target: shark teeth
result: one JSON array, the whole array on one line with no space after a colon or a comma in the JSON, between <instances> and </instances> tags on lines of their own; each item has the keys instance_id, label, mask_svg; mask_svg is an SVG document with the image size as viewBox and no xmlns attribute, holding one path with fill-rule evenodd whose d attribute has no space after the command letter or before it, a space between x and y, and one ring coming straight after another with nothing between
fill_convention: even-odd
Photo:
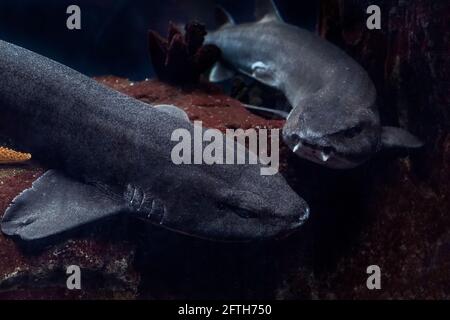
<instances>
[{"instance_id":1,"label":"shark teeth","mask_svg":"<svg viewBox=\"0 0 450 320\"><path fill-rule=\"evenodd\" d=\"M321 157L322 161L327 162L329 159L331 155L330 153L327 153L323 151L321 153Z\"/></svg>"},{"instance_id":2,"label":"shark teeth","mask_svg":"<svg viewBox=\"0 0 450 320\"><path fill-rule=\"evenodd\" d=\"M294 146L293 151L295 154L302 146L302 142L300 141Z\"/></svg>"},{"instance_id":3,"label":"shark teeth","mask_svg":"<svg viewBox=\"0 0 450 320\"><path fill-rule=\"evenodd\" d=\"M330 159L334 152L333 148L328 146L324 147L319 147L312 145L309 144L300 140L295 145L292 149L294 153L297 153L301 148L306 147L306 150L313 149L312 151L315 155L315 157L319 157L323 162L327 162Z\"/></svg>"}]
</instances>

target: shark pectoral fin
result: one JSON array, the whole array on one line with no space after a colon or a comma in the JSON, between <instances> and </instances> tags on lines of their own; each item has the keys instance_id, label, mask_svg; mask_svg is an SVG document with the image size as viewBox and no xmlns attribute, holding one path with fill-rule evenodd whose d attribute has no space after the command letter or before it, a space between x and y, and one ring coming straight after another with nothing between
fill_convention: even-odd
<instances>
[{"instance_id":1,"label":"shark pectoral fin","mask_svg":"<svg viewBox=\"0 0 450 320\"><path fill-rule=\"evenodd\" d=\"M209 76L209 81L212 82L220 82L225 81L230 79L235 75L235 71L228 69L225 65L224 67L223 63L217 62L212 69Z\"/></svg>"},{"instance_id":2,"label":"shark pectoral fin","mask_svg":"<svg viewBox=\"0 0 450 320\"><path fill-rule=\"evenodd\" d=\"M215 9L215 16L217 25L221 28L228 27L226 26L231 26L236 24L234 20L227 10L225 10L222 6L218 5L217 5Z\"/></svg>"},{"instance_id":3,"label":"shark pectoral fin","mask_svg":"<svg viewBox=\"0 0 450 320\"><path fill-rule=\"evenodd\" d=\"M2 232L11 236L17 236L24 240L36 240L43 239L106 217L117 214L125 209L125 204L118 200L114 200L93 186L73 180L54 170L50 170L33 183L32 187L26 190L16 197L6 211L1 223Z\"/></svg>"},{"instance_id":4,"label":"shark pectoral fin","mask_svg":"<svg viewBox=\"0 0 450 320\"><path fill-rule=\"evenodd\" d=\"M167 105L163 104L165 105L156 105L153 107L168 114L183 120L190 122L190 120L186 112L180 108L173 105Z\"/></svg>"},{"instance_id":5,"label":"shark pectoral fin","mask_svg":"<svg viewBox=\"0 0 450 320\"><path fill-rule=\"evenodd\" d=\"M382 126L381 138L382 146L386 148L398 147L399 148L419 148L423 146L423 143L417 138L406 130L396 127Z\"/></svg>"},{"instance_id":6,"label":"shark pectoral fin","mask_svg":"<svg viewBox=\"0 0 450 320\"><path fill-rule=\"evenodd\" d=\"M255 3L255 14L256 20L261 22L272 21L283 21L276 6L273 1L274 0L256 0Z\"/></svg>"}]
</instances>

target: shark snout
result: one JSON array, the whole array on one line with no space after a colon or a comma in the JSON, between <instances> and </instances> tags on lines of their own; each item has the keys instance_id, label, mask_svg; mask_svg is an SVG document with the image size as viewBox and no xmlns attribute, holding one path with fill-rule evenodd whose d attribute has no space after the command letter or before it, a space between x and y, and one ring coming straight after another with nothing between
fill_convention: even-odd
<instances>
[{"instance_id":1,"label":"shark snout","mask_svg":"<svg viewBox=\"0 0 450 320\"><path fill-rule=\"evenodd\" d=\"M231 206L247 210L252 211L259 216L266 217L293 218L293 220L302 220L309 209L307 203L294 191L289 186L281 175L277 174L278 175L262 177L260 184L254 184L246 183L240 188L230 189L223 192L223 199Z\"/></svg>"},{"instance_id":2,"label":"shark snout","mask_svg":"<svg viewBox=\"0 0 450 320\"><path fill-rule=\"evenodd\" d=\"M239 241L243 241L260 240L283 237L292 233L301 227L308 219L310 211L309 206L301 198L297 197L294 199L290 199L289 202L279 203L277 207L264 206L258 209L249 210L247 206L240 206L232 209L232 212L236 215L233 219L233 224L232 233L229 238Z\"/></svg>"},{"instance_id":3,"label":"shark snout","mask_svg":"<svg viewBox=\"0 0 450 320\"><path fill-rule=\"evenodd\" d=\"M285 223L286 227L286 231L291 231L301 226L308 220L310 213L310 209L306 201L297 195L292 191L293 194L290 194L285 197L280 197L278 203L274 209L276 218L277 217Z\"/></svg>"},{"instance_id":4,"label":"shark snout","mask_svg":"<svg viewBox=\"0 0 450 320\"><path fill-rule=\"evenodd\" d=\"M260 185L247 188L253 191L236 191L227 199L233 199L236 213L247 219L243 225L247 224L253 230L258 230L254 235L258 238L265 238L276 237L290 233L304 224L307 220L310 213L310 209L306 201L291 189L283 178L277 175L266 180L269 185ZM241 215L240 210L245 209L246 215Z\"/></svg>"},{"instance_id":5,"label":"shark snout","mask_svg":"<svg viewBox=\"0 0 450 320\"><path fill-rule=\"evenodd\" d=\"M256 241L283 237L293 232L303 225L308 218L310 210L307 204L288 184L280 173L270 176L260 175L259 166L250 166L244 167L230 166L222 167L229 175L231 171L239 170L234 179L229 179L225 184L223 180L218 180L214 177L210 179L203 176L204 180L200 181L201 187L191 183L182 185L183 188L171 193L172 198L163 199L166 204L163 217L158 225L185 234L200 238L217 241L234 242L241 242Z\"/></svg>"},{"instance_id":6,"label":"shark snout","mask_svg":"<svg viewBox=\"0 0 450 320\"><path fill-rule=\"evenodd\" d=\"M300 229L305 223L308 219L310 214L310 209L307 203L301 198L297 196L292 195L286 198L282 197L279 200L278 207L275 212L276 212L277 222L279 230L274 236L277 238L283 238L287 236Z\"/></svg>"}]
</instances>

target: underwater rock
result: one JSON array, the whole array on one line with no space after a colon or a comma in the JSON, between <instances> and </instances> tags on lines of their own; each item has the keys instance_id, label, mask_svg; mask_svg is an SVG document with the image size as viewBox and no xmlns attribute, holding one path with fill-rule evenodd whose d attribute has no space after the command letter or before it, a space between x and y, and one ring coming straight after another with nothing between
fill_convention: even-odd
<instances>
[{"instance_id":1,"label":"underwater rock","mask_svg":"<svg viewBox=\"0 0 450 320\"><path fill-rule=\"evenodd\" d=\"M210 45L203 45L206 29L202 24L196 22L192 22L186 25L184 35L174 24L170 23L167 40L154 31L150 30L148 38L149 40L149 50L153 67L159 79L163 81L178 84L195 83L199 81L200 75L213 66L220 56L220 51L216 46Z\"/></svg>"}]
</instances>

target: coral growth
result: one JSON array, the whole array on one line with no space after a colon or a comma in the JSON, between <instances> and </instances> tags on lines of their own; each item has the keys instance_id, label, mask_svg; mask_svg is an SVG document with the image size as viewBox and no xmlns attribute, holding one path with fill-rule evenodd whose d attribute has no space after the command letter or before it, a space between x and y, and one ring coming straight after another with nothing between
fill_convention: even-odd
<instances>
[{"instance_id":1,"label":"coral growth","mask_svg":"<svg viewBox=\"0 0 450 320\"><path fill-rule=\"evenodd\" d=\"M184 35L174 24L170 23L167 40L154 31L150 30L149 35L149 49L152 62L156 74L160 80L171 83L180 84L195 83L199 81L201 74L208 70L217 61L220 56L220 51L216 46L210 45L203 45L206 33L206 29L202 24L195 22L191 22L185 26L185 31Z\"/></svg>"},{"instance_id":2,"label":"coral growth","mask_svg":"<svg viewBox=\"0 0 450 320\"><path fill-rule=\"evenodd\" d=\"M0 148L0 164L10 164L22 162L27 161L31 159L31 155L27 153L22 153L11 150L7 148L1 147Z\"/></svg>"}]
</instances>

